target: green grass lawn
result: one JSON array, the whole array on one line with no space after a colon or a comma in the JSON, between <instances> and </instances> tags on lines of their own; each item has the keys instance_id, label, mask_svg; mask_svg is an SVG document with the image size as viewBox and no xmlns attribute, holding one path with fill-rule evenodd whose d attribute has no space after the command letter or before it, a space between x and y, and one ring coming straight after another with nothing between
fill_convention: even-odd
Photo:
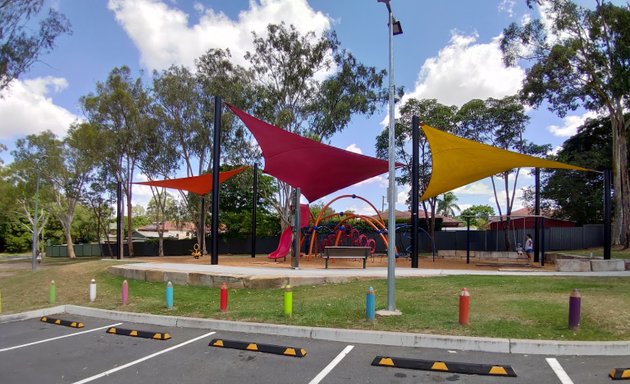
<instances>
[{"instance_id":1,"label":"green grass lawn","mask_svg":"<svg viewBox=\"0 0 630 384\"><path fill-rule=\"evenodd\" d=\"M377 280L319 286L302 286L293 288L294 314L291 319L283 316L283 289L229 289L229 310L225 313L219 312L219 289L193 286L174 286L174 309L169 311L165 307L165 284L129 280L130 300L126 307L121 307L120 290L123 279L106 273L106 268L119 262L86 260L72 261L65 259L46 264L34 274L30 270L0 271L0 289L4 314L48 306L48 292L50 281L54 279L57 287L57 304L72 304L127 311L221 319L323 327L347 328L475 336L535 339L578 340L630 340L630 294L630 278L572 277L522 277L462 276L419 278L400 278L396 280L396 308L402 311L402 316L378 318L373 322L365 322L365 297L368 286L373 286L376 292L377 310L386 308L387 287L386 280ZM579 331L567 330L569 293L577 287L582 295L582 321ZM471 293L471 325L465 328L458 324L458 294L464 286ZM93 277L97 282L97 299L95 303L88 303L88 284Z\"/></svg>"}]
</instances>

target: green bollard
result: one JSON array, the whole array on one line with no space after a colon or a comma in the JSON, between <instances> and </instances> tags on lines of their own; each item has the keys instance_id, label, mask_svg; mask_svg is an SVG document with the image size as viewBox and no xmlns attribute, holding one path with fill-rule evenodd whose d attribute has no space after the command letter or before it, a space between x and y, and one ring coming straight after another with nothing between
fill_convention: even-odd
<instances>
[{"instance_id":1,"label":"green bollard","mask_svg":"<svg viewBox=\"0 0 630 384\"><path fill-rule=\"evenodd\" d=\"M286 285L285 287L284 296L284 314L289 317L292 317L292 289L290 285Z\"/></svg>"},{"instance_id":2,"label":"green bollard","mask_svg":"<svg viewBox=\"0 0 630 384\"><path fill-rule=\"evenodd\" d=\"M51 304L55 304L56 298L56 289L55 282L53 279L50 284L49 293L49 303Z\"/></svg>"}]
</instances>

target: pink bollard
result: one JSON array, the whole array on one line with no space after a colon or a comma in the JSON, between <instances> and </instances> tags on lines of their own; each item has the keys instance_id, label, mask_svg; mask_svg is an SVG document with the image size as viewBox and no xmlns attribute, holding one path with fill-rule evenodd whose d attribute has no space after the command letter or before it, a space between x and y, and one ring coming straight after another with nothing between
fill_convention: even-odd
<instances>
[{"instance_id":1,"label":"pink bollard","mask_svg":"<svg viewBox=\"0 0 630 384\"><path fill-rule=\"evenodd\" d=\"M127 280L124 280L123 284L122 282L121 296L122 300L122 304L124 307L127 303L128 299L128 284Z\"/></svg>"}]
</instances>

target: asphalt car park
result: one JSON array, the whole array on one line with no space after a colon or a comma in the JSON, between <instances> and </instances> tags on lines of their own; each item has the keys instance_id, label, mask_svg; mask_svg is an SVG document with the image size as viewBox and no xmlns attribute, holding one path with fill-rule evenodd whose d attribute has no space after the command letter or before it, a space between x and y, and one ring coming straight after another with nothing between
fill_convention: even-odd
<instances>
[{"instance_id":1,"label":"asphalt car park","mask_svg":"<svg viewBox=\"0 0 630 384\"><path fill-rule=\"evenodd\" d=\"M352 344L334 341L207 329L168 327L64 314L56 314L49 317L85 324L83 328L68 327L42 321L38 318L0 324L0 382L5 383L206 383L409 383L539 383L586 384L611 383L610 369L630 366L630 356L559 356L527 355L386 346L356 343ZM495 374L480 375L458 372L454 367L460 363L494 367ZM422 370L398 368L398 359L406 359L412 362L420 361L435 366L434 370ZM151 334L168 335L168 340L122 335L118 331L108 332L113 326L116 330L147 331ZM377 356L391 358L393 365L371 365ZM279 347L279 354L256 351L267 345ZM502 369L510 367L517 377L508 377L502 374ZM214 340L222 340L225 347L208 345ZM304 357L293 356L293 351L303 351ZM229 345L244 345L239 350Z\"/></svg>"}]
</instances>

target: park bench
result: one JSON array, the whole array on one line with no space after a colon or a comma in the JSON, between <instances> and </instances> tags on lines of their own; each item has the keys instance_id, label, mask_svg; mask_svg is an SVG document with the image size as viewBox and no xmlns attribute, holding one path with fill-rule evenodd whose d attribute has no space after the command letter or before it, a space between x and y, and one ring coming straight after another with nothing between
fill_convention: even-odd
<instances>
[{"instance_id":1,"label":"park bench","mask_svg":"<svg viewBox=\"0 0 630 384\"><path fill-rule=\"evenodd\" d=\"M363 259L363 269L367 268L366 267L366 263L367 259L370 254L370 247L352 246L326 246L324 249L324 255L321 257L325 258L325 268L328 269L328 263L329 259Z\"/></svg>"}]
</instances>

